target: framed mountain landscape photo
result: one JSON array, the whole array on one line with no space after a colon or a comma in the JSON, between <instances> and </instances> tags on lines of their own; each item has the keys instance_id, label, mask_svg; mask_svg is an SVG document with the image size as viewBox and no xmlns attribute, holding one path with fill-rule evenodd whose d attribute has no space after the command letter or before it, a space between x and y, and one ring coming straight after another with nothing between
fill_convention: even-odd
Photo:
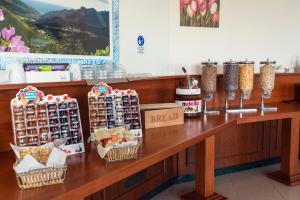
<instances>
[{"instance_id":1,"label":"framed mountain landscape photo","mask_svg":"<svg viewBox=\"0 0 300 200\"><path fill-rule=\"evenodd\" d=\"M30 54L30 57L48 58L53 57L57 58L58 53L60 58L85 59L96 59L112 61L118 59L118 24L118 0L0 0L0 53L6 52L8 56L16 56L16 53Z\"/></svg>"}]
</instances>

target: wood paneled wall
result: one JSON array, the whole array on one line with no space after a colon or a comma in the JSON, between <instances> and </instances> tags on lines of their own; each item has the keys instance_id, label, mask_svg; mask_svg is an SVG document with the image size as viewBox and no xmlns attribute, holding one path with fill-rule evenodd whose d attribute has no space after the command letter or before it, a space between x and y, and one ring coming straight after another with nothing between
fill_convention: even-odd
<instances>
[{"instance_id":1,"label":"wood paneled wall","mask_svg":"<svg viewBox=\"0 0 300 200\"><path fill-rule=\"evenodd\" d=\"M123 89L127 89L129 88L137 90L139 94L141 103L145 104L150 103L160 103L175 102L175 89L184 82L184 76L173 76L171 77L164 77L121 83L111 84L114 88ZM59 95L60 94L68 94L77 99L79 103L84 134L87 139L89 135L88 108L87 101L87 93L91 90L92 86L88 86L85 81L77 81L79 82L63 83L32 84L47 94ZM16 94L20 88L26 87L25 83L15 85L0 85L0 152L10 150L9 143L13 141L13 137L11 121L10 106L10 101ZM291 100L300 98L300 74L278 74L276 80L276 87L273 93L273 98L265 102L277 102L287 100ZM224 93L223 80L222 76L218 76L218 89L213 100L209 102L209 106L224 106ZM245 101L245 104L256 104L260 102L260 90L257 88L259 79L257 75L255 78L255 83L256 87L253 93L253 97L250 101ZM238 100L229 103L231 105L238 105ZM196 78L200 81L201 76L196 76Z\"/></svg>"}]
</instances>

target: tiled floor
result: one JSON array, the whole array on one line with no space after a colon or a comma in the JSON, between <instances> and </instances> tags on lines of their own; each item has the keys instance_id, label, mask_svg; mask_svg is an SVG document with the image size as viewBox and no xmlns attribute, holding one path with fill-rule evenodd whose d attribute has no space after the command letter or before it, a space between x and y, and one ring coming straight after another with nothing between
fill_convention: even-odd
<instances>
[{"instance_id":1,"label":"tiled floor","mask_svg":"<svg viewBox=\"0 0 300 200\"><path fill-rule=\"evenodd\" d=\"M272 180L266 177L265 174L275 171L279 168L279 164L266 167L254 169L216 177L215 184L216 188L216 192L225 196L231 200L300 200L300 186L289 187ZM181 184L174 185L153 198L153 200L176 200L181 195L193 190L194 182L190 182Z\"/></svg>"}]
</instances>

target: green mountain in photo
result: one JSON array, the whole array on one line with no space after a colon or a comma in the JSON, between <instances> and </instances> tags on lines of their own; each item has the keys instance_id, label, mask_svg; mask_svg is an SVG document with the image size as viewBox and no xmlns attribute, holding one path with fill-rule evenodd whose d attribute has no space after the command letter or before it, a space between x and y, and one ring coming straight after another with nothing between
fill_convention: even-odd
<instances>
[{"instance_id":1,"label":"green mountain in photo","mask_svg":"<svg viewBox=\"0 0 300 200\"><path fill-rule=\"evenodd\" d=\"M36 10L19 0L1 0L0 2L0 6L12 12L16 15L27 19L28 20L35 20L39 18L40 17L40 13Z\"/></svg>"}]
</instances>

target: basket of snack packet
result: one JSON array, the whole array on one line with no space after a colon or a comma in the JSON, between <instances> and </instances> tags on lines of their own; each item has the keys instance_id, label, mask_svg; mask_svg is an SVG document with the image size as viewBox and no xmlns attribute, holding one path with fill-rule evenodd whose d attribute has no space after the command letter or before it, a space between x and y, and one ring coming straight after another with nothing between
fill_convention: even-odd
<instances>
[{"instance_id":1,"label":"basket of snack packet","mask_svg":"<svg viewBox=\"0 0 300 200\"><path fill-rule=\"evenodd\" d=\"M45 186L63 183L65 178L67 168L66 163L66 154L52 142L41 146L21 147L16 146L11 144L12 149L15 153L17 159L13 167L14 171L15 171L19 187L22 189L26 189Z\"/></svg>"},{"instance_id":2,"label":"basket of snack packet","mask_svg":"<svg viewBox=\"0 0 300 200\"><path fill-rule=\"evenodd\" d=\"M92 135L92 139L96 141L97 145L97 150L101 158L105 159L108 162L131 159L137 158L138 156L140 145L139 139L132 133L128 130L122 127L116 127L118 128L114 128L110 129L106 128L95 129L94 133Z\"/></svg>"}]
</instances>

